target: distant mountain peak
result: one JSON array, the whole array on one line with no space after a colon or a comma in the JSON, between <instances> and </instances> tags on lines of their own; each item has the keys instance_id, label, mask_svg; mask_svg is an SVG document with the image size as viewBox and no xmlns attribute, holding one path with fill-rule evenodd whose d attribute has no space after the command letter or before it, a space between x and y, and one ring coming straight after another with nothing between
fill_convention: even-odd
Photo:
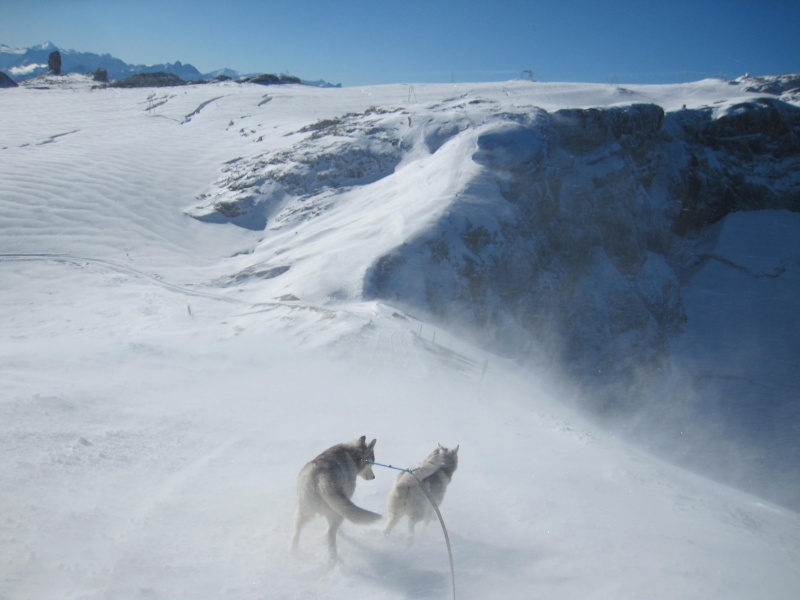
<instances>
[{"instance_id":1,"label":"distant mountain peak","mask_svg":"<svg viewBox=\"0 0 800 600\"><path fill-rule=\"evenodd\" d=\"M71 73L90 74L101 68L105 70L111 80L123 79L139 73L161 71L175 75L186 81L195 81L205 78L192 64L180 62L150 65L136 65L127 63L108 54L101 54L60 49L50 41L23 49L0 46L0 71L6 72L17 81L22 81L48 72L48 59L51 52L59 51L62 58L62 70L64 74Z\"/></svg>"},{"instance_id":2,"label":"distant mountain peak","mask_svg":"<svg viewBox=\"0 0 800 600\"><path fill-rule=\"evenodd\" d=\"M12 47L4 44L0 44L0 53L17 54L24 54L27 50Z\"/></svg>"},{"instance_id":3,"label":"distant mountain peak","mask_svg":"<svg viewBox=\"0 0 800 600\"><path fill-rule=\"evenodd\" d=\"M56 50L60 52L62 60L62 73L91 74L102 68L107 72L110 81L121 80L140 73L162 72L177 76L188 82L213 79L222 75L239 80L247 75L232 69L219 69L203 74L190 63L179 61L147 65L128 63L107 53L101 54L58 48L51 40L28 48L15 48L0 43L0 71L7 73L14 81L19 82L47 73L49 54ZM321 79L304 83L310 85L324 87L341 87L341 84L332 84ZM255 77L261 74L253 73L246 76Z\"/></svg>"}]
</instances>

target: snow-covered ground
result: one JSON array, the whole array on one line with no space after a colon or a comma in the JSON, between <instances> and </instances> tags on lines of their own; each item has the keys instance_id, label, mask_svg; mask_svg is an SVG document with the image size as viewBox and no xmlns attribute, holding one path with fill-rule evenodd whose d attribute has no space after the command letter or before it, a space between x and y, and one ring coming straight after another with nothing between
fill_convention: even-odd
<instances>
[{"instance_id":1,"label":"snow-covered ground","mask_svg":"<svg viewBox=\"0 0 800 600\"><path fill-rule=\"evenodd\" d=\"M636 87L566 84L401 85L330 90L221 84L150 90L93 90L79 77L64 85L6 90L0 96L0 374L0 599L127 598L452 598L446 547L435 522L409 546L400 527L387 539L378 527L342 526L339 543L341 565L326 570L321 519L307 528L297 557L288 553L297 472L327 446L363 435L377 438L377 461L411 467L439 443L460 446L460 463L442 508L452 544L457 598L795 598L800 585L800 515L673 466L627 445L571 408L568 388L504 362L394 307L360 298L362 275L378 256L427 225L470 174L475 137L455 137L446 129L467 122L478 131L486 114L470 102L494 102L497 114L510 107L566 108L656 101L667 110L706 105L722 110L745 95L723 82ZM379 110L385 126L406 132L403 149L372 148L386 160L335 194L321 190L310 204L279 194L263 214L267 229L207 223L186 215L202 213L204 199L238 198L234 167L288 149L347 114ZM355 501L381 513L395 473L378 468L376 480L357 484ZM702 287L686 297L689 316L703 308ZM738 225L734 220L716 241L720 255ZM318 164L299 188L312 189L321 171ZM285 156L300 165L309 156Z\"/></svg>"}]
</instances>

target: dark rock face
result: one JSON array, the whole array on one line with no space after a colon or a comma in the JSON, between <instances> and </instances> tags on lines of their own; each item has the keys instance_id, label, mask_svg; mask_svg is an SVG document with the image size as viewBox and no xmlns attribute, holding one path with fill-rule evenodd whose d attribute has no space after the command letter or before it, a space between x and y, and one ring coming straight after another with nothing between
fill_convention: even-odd
<instances>
[{"instance_id":1,"label":"dark rock face","mask_svg":"<svg viewBox=\"0 0 800 600\"><path fill-rule=\"evenodd\" d=\"M0 88L7 88L18 87L18 84L13 80L4 72L0 71Z\"/></svg>"},{"instance_id":2,"label":"dark rock face","mask_svg":"<svg viewBox=\"0 0 800 600\"><path fill-rule=\"evenodd\" d=\"M93 73L93 79L98 82L105 83L109 81L108 77L108 73L106 69L100 67Z\"/></svg>"},{"instance_id":3,"label":"dark rock face","mask_svg":"<svg viewBox=\"0 0 800 600\"><path fill-rule=\"evenodd\" d=\"M278 76L273 74L261 74L253 77L242 79L242 83L253 83L263 85L297 84L301 83L300 79L296 77L285 75Z\"/></svg>"},{"instance_id":4,"label":"dark rock face","mask_svg":"<svg viewBox=\"0 0 800 600\"><path fill-rule=\"evenodd\" d=\"M786 74L786 75L763 77L751 77L747 76L736 81L743 85L745 90L760 93L766 93L776 95L800 93L800 74Z\"/></svg>"},{"instance_id":5,"label":"dark rock face","mask_svg":"<svg viewBox=\"0 0 800 600\"><path fill-rule=\"evenodd\" d=\"M48 60L48 66L51 72L55 75L61 75L62 62L61 53L57 50L50 53Z\"/></svg>"},{"instance_id":6,"label":"dark rock face","mask_svg":"<svg viewBox=\"0 0 800 600\"><path fill-rule=\"evenodd\" d=\"M560 136L561 144L566 150L584 154L612 142L618 142L630 148L638 146L659 131L664 119L664 112L661 107L653 105L633 105L618 110L586 109L569 109L557 111L553 116L553 123Z\"/></svg>"},{"instance_id":7,"label":"dark rock face","mask_svg":"<svg viewBox=\"0 0 800 600\"><path fill-rule=\"evenodd\" d=\"M687 163L675 176L669 192L680 204L681 210L675 221L675 230L680 235L687 235L719 220L731 212L743 210L774 209L800 210L800 191L795 175L800 169L800 109L777 99L761 98L755 101L734 106L724 115L714 120L709 110L688 114L676 113L674 120L685 143Z\"/></svg>"},{"instance_id":8,"label":"dark rock face","mask_svg":"<svg viewBox=\"0 0 800 600\"><path fill-rule=\"evenodd\" d=\"M244 79L244 81L250 83L254 83L262 85L272 85L280 83L280 80L278 76L271 74L261 74L256 76Z\"/></svg>"},{"instance_id":9,"label":"dark rock face","mask_svg":"<svg viewBox=\"0 0 800 600\"><path fill-rule=\"evenodd\" d=\"M140 73L118 81L113 82L108 86L113 87L130 88L153 87L167 87L184 85L187 83L177 76L169 73L157 72L155 73Z\"/></svg>"}]
</instances>

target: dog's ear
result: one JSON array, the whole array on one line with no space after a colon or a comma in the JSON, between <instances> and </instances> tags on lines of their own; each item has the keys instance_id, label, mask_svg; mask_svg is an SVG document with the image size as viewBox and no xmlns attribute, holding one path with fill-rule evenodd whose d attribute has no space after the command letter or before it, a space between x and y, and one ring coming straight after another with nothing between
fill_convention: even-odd
<instances>
[{"instance_id":1,"label":"dog's ear","mask_svg":"<svg viewBox=\"0 0 800 600\"><path fill-rule=\"evenodd\" d=\"M366 438L365 434L364 436L361 436L358 441L359 443L362 447L366 445L365 442Z\"/></svg>"},{"instance_id":2,"label":"dog's ear","mask_svg":"<svg viewBox=\"0 0 800 600\"><path fill-rule=\"evenodd\" d=\"M456 454L458 453L458 450L460 445L457 445L454 450L453 452Z\"/></svg>"},{"instance_id":3,"label":"dog's ear","mask_svg":"<svg viewBox=\"0 0 800 600\"><path fill-rule=\"evenodd\" d=\"M375 439L373 439L367 447L367 450L371 450L373 449L375 445L377 440Z\"/></svg>"}]
</instances>

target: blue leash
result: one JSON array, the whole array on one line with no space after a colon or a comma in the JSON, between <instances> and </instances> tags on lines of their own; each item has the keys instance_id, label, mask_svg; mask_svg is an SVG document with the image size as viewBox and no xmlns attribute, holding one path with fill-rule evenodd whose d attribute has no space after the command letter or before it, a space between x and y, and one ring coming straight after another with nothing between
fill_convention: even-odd
<instances>
[{"instance_id":1,"label":"blue leash","mask_svg":"<svg viewBox=\"0 0 800 600\"><path fill-rule=\"evenodd\" d=\"M456 600L454 566L450 541L449 536L443 518L435 501L420 479L414 473L417 469L411 469L401 468L372 461L365 461L369 464L396 470L411 474L418 483L421 489L425 494L430 502L437 516L442 528L448 552L451 574L451 579L453 594L453 600Z\"/></svg>"}]
</instances>

